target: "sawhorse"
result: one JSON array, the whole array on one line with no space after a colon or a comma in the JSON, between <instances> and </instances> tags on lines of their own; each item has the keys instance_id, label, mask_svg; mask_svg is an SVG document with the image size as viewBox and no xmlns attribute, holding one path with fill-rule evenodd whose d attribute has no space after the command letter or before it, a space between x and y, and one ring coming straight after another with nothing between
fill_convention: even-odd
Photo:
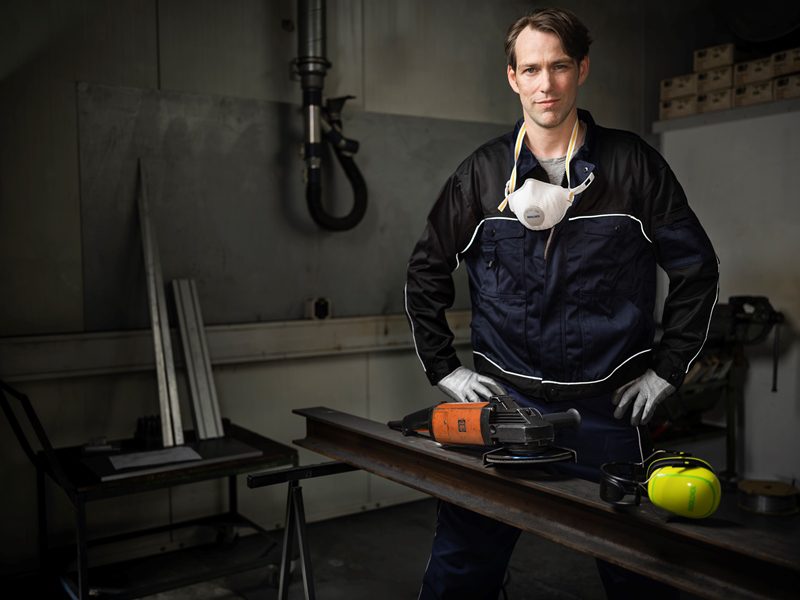
<instances>
[{"instance_id":1,"label":"sawhorse","mask_svg":"<svg viewBox=\"0 0 800 600\"><path fill-rule=\"evenodd\" d=\"M306 530L305 514L300 480L313 478L357 470L358 468L341 462L333 461L304 466L248 475L247 486L252 489L282 483L288 483L285 526L281 560L278 596L279 600L287 600L290 576L291 558L294 537L297 537L305 596L306 600L315 600L315 594L311 562Z\"/></svg>"}]
</instances>

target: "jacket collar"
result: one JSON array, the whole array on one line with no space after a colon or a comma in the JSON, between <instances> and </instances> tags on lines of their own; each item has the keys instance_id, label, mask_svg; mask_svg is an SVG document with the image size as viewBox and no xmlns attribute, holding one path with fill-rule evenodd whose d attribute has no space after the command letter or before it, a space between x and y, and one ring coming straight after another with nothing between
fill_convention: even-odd
<instances>
[{"instance_id":1,"label":"jacket collar","mask_svg":"<svg viewBox=\"0 0 800 600\"><path fill-rule=\"evenodd\" d=\"M591 115L588 111L578 108L578 119L584 122L587 126L584 142L572 159L570 166L575 177L573 181L582 182L590 172L594 171L595 165L589 162L589 153L595 138L596 125ZM521 182L530 177L532 171L539 163L526 144L523 144L517 164L518 181ZM513 162L514 142L525 119L519 119L515 125L511 140L510 151Z\"/></svg>"}]
</instances>

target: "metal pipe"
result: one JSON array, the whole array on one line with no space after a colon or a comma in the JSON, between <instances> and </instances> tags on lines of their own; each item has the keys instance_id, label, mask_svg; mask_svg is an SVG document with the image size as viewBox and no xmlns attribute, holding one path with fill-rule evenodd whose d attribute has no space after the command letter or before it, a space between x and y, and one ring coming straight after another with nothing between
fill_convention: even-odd
<instances>
[{"instance_id":1,"label":"metal pipe","mask_svg":"<svg viewBox=\"0 0 800 600\"><path fill-rule=\"evenodd\" d=\"M325 37L326 11L326 5L325 0L298 0L298 65L301 69L301 75L304 70L306 75L319 74L322 78L330 65L326 58L326 41ZM321 77L316 87L322 88Z\"/></svg>"},{"instance_id":2,"label":"metal pipe","mask_svg":"<svg viewBox=\"0 0 800 600\"><path fill-rule=\"evenodd\" d=\"M340 112L346 98L331 102L335 107L322 108L322 91L327 70L331 66L326 53L326 0L298 0L298 55L295 61L302 89L304 122L304 156L306 164L306 199L312 219L322 228L337 231L352 229L362 220L366 209L366 185L352 157L358 147L358 143L341 136ZM331 216L322 205L322 149L323 139L331 144L353 190L354 202L349 214L341 217Z\"/></svg>"}]
</instances>

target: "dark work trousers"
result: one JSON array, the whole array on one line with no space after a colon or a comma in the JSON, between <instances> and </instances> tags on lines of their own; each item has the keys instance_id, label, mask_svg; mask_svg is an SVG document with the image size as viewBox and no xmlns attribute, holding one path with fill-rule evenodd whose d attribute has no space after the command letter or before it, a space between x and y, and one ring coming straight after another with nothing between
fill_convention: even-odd
<instances>
[{"instance_id":1,"label":"dark work trousers","mask_svg":"<svg viewBox=\"0 0 800 600\"><path fill-rule=\"evenodd\" d=\"M420 600L494 600L498 598L511 554L521 531L516 528L442 501L438 506L437 521L432 550L419 596ZM630 425L630 413L620 420L614 419L610 395L573 401L551 402L528 398L505 386L520 406L536 408L544 414L575 408L581 413L581 426L576 429L556 430L555 444L576 450L577 463L560 463L546 468L566 475L599 482L601 464L611 461L641 461L651 453L651 444L645 428L635 428ZM680 596L675 589L598 559L598 570L608 598L615 600L640 599L676 599Z\"/></svg>"}]
</instances>

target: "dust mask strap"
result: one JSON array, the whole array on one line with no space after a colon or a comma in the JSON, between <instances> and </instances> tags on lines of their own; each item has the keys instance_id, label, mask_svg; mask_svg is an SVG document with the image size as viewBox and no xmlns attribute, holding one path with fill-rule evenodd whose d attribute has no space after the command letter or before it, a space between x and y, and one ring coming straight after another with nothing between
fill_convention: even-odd
<instances>
[{"instance_id":1,"label":"dust mask strap","mask_svg":"<svg viewBox=\"0 0 800 600\"><path fill-rule=\"evenodd\" d=\"M514 164L511 175L505 186L504 195L504 199L498 207L499 212L503 212L508 203L508 197L516 190L517 180L517 166L522 146L524 142L526 130L526 124L523 122L517 135L514 147ZM583 192L591 183L594 178L593 173L580 185L574 189L571 189L569 165L574 151L578 136L579 126L579 120L577 117L571 133L565 163L565 169L567 178L570 202L574 196Z\"/></svg>"}]
</instances>

